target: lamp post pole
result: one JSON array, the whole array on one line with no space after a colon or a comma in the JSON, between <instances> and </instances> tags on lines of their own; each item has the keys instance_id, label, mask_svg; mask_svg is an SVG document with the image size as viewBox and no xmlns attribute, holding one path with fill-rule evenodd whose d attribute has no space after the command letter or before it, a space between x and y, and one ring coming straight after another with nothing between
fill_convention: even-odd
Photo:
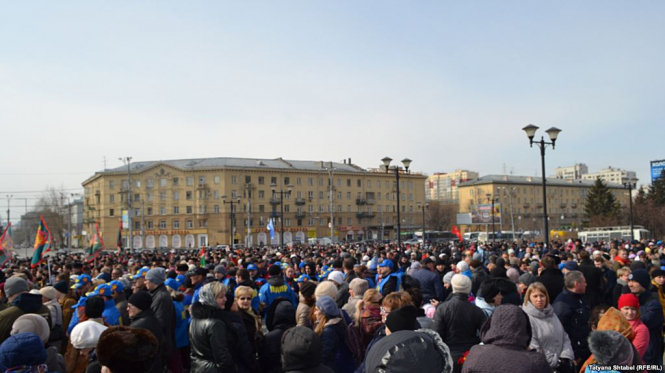
<instances>
[{"instance_id":1,"label":"lamp post pole","mask_svg":"<svg viewBox=\"0 0 665 373\"><path fill-rule=\"evenodd\" d=\"M127 240L127 245L130 252L133 248L132 231L133 230L132 223L132 216L131 183L131 172L130 168L132 157L125 157L119 159L126 164L127 168L128 183L127 186L127 206L128 218L129 222L128 224L129 234Z\"/></svg>"},{"instance_id":2,"label":"lamp post pole","mask_svg":"<svg viewBox=\"0 0 665 373\"><path fill-rule=\"evenodd\" d=\"M233 196L229 201L226 201L226 197L225 195L221 197L224 204L229 204L231 210L230 214L231 226L231 231L230 235L231 239L230 242L231 248L233 248L235 243L235 206L239 205L240 200L239 198L235 198L234 200Z\"/></svg>"},{"instance_id":3,"label":"lamp post pole","mask_svg":"<svg viewBox=\"0 0 665 373\"><path fill-rule=\"evenodd\" d=\"M274 196L279 195L280 213L280 248L283 253L284 250L284 196L290 196L291 192L292 185L287 185L287 190L280 189L279 191L276 191L276 184L271 184L272 195L273 201L273 218L274 216L275 205L277 202Z\"/></svg>"},{"instance_id":4,"label":"lamp post pole","mask_svg":"<svg viewBox=\"0 0 665 373\"><path fill-rule=\"evenodd\" d=\"M418 207L422 209L422 231L423 245L425 245L426 233L426 226L425 211L428 207L428 204L425 203L421 206Z\"/></svg>"},{"instance_id":5,"label":"lamp post pole","mask_svg":"<svg viewBox=\"0 0 665 373\"><path fill-rule=\"evenodd\" d=\"M630 228L631 244L634 239L634 233L633 212L633 207L632 194L633 184L632 180L628 180L630 181L624 183L624 186L628 189L629 195L629 220Z\"/></svg>"},{"instance_id":6,"label":"lamp post pole","mask_svg":"<svg viewBox=\"0 0 665 373\"><path fill-rule=\"evenodd\" d=\"M10 221L10 202L13 197L13 195L7 195L7 222L9 225Z\"/></svg>"},{"instance_id":7,"label":"lamp post pole","mask_svg":"<svg viewBox=\"0 0 665 373\"><path fill-rule=\"evenodd\" d=\"M552 142L546 142L542 136L540 141L534 141L535 134L539 127L531 124L523 128L529 138L530 146L532 148L534 143L540 148L541 160L542 181L543 197L543 214L544 236L544 244L547 248L549 244L548 213L547 212L547 197L546 186L545 163L545 150L547 145L551 145L554 150L558 134L562 131L556 127L552 127L546 131L551 141Z\"/></svg>"},{"instance_id":8,"label":"lamp post pole","mask_svg":"<svg viewBox=\"0 0 665 373\"><path fill-rule=\"evenodd\" d=\"M491 200L491 213L490 215L492 223L492 234L493 232L492 241L493 245L496 241L495 221L494 217L495 215L494 213L495 199L493 195L488 193L486 196L489 203Z\"/></svg>"},{"instance_id":9,"label":"lamp post pole","mask_svg":"<svg viewBox=\"0 0 665 373\"><path fill-rule=\"evenodd\" d=\"M400 205L400 200L401 196L400 191L400 180L399 182L400 174L400 170L399 166L394 166L391 168L390 163L392 159L388 157L384 157L382 160L384 166L387 174L392 168L395 173L396 180L397 206L397 235L398 249L401 249L401 228ZM401 161L404 166L404 172L408 174L411 160L406 158Z\"/></svg>"},{"instance_id":10,"label":"lamp post pole","mask_svg":"<svg viewBox=\"0 0 665 373\"><path fill-rule=\"evenodd\" d=\"M336 168L332 166L333 164L332 160L329 165L326 169L329 174L329 197L330 219L330 235L331 243L335 244L334 243L334 218L333 195L334 191L333 182L333 175Z\"/></svg>"}]
</instances>

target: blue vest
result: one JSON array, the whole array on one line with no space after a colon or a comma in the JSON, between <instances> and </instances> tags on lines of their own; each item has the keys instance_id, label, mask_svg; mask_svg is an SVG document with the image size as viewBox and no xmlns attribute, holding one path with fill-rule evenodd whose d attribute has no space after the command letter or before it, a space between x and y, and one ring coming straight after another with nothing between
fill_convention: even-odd
<instances>
[{"instance_id":1,"label":"blue vest","mask_svg":"<svg viewBox=\"0 0 665 373\"><path fill-rule=\"evenodd\" d=\"M176 348L181 348L189 346L188 331L190 320L187 316L184 306L182 302L173 301L175 312L176 323L175 330L175 336Z\"/></svg>"},{"instance_id":2,"label":"blue vest","mask_svg":"<svg viewBox=\"0 0 665 373\"><path fill-rule=\"evenodd\" d=\"M397 279L397 284L396 289L398 292L401 288L401 276L395 273L392 273L386 277L383 278L379 281L378 282L375 289L381 293L384 286L388 281L391 277L393 277ZM377 277L378 279L378 274Z\"/></svg>"}]
</instances>

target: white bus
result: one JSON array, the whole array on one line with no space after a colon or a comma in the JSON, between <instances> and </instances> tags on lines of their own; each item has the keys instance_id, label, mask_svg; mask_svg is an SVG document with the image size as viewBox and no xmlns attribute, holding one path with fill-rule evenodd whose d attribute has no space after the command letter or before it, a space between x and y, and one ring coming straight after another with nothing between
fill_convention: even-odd
<instances>
[{"instance_id":1,"label":"white bus","mask_svg":"<svg viewBox=\"0 0 665 373\"><path fill-rule=\"evenodd\" d=\"M617 240L631 240L630 226L617 226L615 227L608 227L588 228L582 231L578 232L578 238L582 240L582 242L587 242L591 243L595 242ZM644 239L651 238L651 233L642 226L634 226L633 233L633 239L638 240L638 241Z\"/></svg>"}]
</instances>

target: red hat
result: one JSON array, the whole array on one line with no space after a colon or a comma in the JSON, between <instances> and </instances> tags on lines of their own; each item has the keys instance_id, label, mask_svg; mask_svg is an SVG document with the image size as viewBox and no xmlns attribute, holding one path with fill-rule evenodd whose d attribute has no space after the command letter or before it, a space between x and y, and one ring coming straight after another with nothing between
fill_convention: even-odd
<instances>
[{"instance_id":1,"label":"red hat","mask_svg":"<svg viewBox=\"0 0 665 373\"><path fill-rule=\"evenodd\" d=\"M639 310L640 306L638 298L633 294L629 293L626 293L621 295L618 300L618 306L619 310L624 307L631 307L635 308Z\"/></svg>"}]
</instances>

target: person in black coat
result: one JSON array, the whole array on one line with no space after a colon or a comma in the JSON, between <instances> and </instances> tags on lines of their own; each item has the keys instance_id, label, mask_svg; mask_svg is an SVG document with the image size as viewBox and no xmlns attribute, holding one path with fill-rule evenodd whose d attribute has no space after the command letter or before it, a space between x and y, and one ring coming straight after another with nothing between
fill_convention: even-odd
<instances>
[{"instance_id":1,"label":"person in black coat","mask_svg":"<svg viewBox=\"0 0 665 373\"><path fill-rule=\"evenodd\" d=\"M545 256L541 262L543 268L536 281L542 283L547 290L551 304L562 291L564 286L564 279L562 273L556 266L555 259L549 256Z\"/></svg>"},{"instance_id":2,"label":"person in black coat","mask_svg":"<svg viewBox=\"0 0 665 373\"><path fill-rule=\"evenodd\" d=\"M602 270L596 267L589 254L587 251L584 250L579 253L580 260L579 271L583 273L587 282L587 286L585 296L585 300L590 309L592 309L596 306L604 302L603 296L605 291L605 281Z\"/></svg>"},{"instance_id":3,"label":"person in black coat","mask_svg":"<svg viewBox=\"0 0 665 373\"><path fill-rule=\"evenodd\" d=\"M587 338L590 332L589 322L590 316L590 310L583 298L586 288L586 281L583 274L579 271L568 271L565 277L565 285L566 289L561 292L552 304L555 313L559 319L565 331L568 335L575 355L575 361L576 365L580 365L589 357L590 353L588 346Z\"/></svg>"},{"instance_id":4,"label":"person in black coat","mask_svg":"<svg viewBox=\"0 0 665 373\"><path fill-rule=\"evenodd\" d=\"M281 341L284 333L287 329L296 326L295 311L289 299L280 297L273 302L267 312L266 321L266 326L269 332L264 336L259 348L259 359L262 372L273 373L282 373L281 358Z\"/></svg>"},{"instance_id":5,"label":"person in black coat","mask_svg":"<svg viewBox=\"0 0 665 373\"><path fill-rule=\"evenodd\" d=\"M150 371L152 373L157 373L162 372L166 362L164 353L166 344L165 338L162 332L162 325L156 317L154 313L151 309L152 297L148 292L142 291L138 291L131 296L128 301L128 312L131 322L130 327L148 330L151 332L158 342L159 348L158 357L154 362Z\"/></svg>"}]
</instances>

